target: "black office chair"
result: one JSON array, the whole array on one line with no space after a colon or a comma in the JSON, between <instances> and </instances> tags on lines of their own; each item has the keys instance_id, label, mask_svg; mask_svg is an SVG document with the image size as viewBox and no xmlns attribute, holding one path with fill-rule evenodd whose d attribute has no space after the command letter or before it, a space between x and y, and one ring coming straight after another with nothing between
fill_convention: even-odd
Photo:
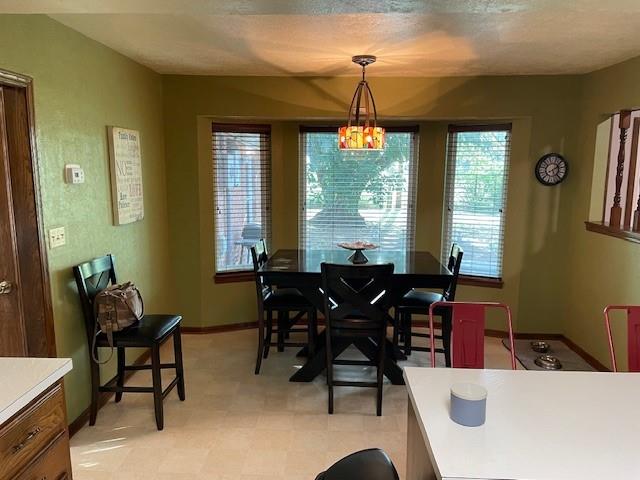
<instances>
[{"instance_id":1,"label":"black office chair","mask_svg":"<svg viewBox=\"0 0 640 480\"><path fill-rule=\"evenodd\" d=\"M392 461L384 451L379 449L367 449L351 454L337 462L327 470L319 474L315 480L399 480L399 476Z\"/></svg>"},{"instance_id":2,"label":"black office chair","mask_svg":"<svg viewBox=\"0 0 640 480\"><path fill-rule=\"evenodd\" d=\"M115 401L119 403L124 392L139 393L152 393L154 398L155 417L158 431L163 429L163 400L177 384L179 399L185 401L185 389L182 356L180 323L182 319L181 315L159 314L145 314L139 322L124 330L113 333L113 341L117 354L117 375L101 386L99 364L90 359L91 386L90 425L95 425L101 392L115 392ZM97 358L97 348L109 346L106 335L99 331L94 344L95 324L93 301L97 294L111 284L117 284L113 255L107 255L73 267L74 274L81 300L90 355ZM152 387L124 386L125 372L152 369ZM125 365L125 348L149 348L151 352L151 365ZM163 365L160 360L160 346L173 336L175 363ZM161 369L176 369L176 376L169 384L166 389L162 390Z\"/></svg>"},{"instance_id":3,"label":"black office chair","mask_svg":"<svg viewBox=\"0 0 640 480\"><path fill-rule=\"evenodd\" d=\"M377 387L377 416L382 414L382 397L386 334L386 326L391 319L388 313L390 307L388 294L391 290L391 281L394 268L393 264L353 266L349 265L331 264L322 262L321 268L326 326L326 350L328 398L328 413L333 414L334 386ZM373 339L377 346L377 361L361 360L339 360L334 358L332 344L341 338L350 340L361 338ZM333 365L368 365L377 367L377 382L349 381L338 381L333 378Z\"/></svg>"},{"instance_id":4,"label":"black office chair","mask_svg":"<svg viewBox=\"0 0 640 480\"><path fill-rule=\"evenodd\" d=\"M317 318L316 307L310 302L296 289L286 288L275 289L264 283L258 271L268 260L265 241L262 239L250 249L254 267L258 313L258 347L255 371L256 375L260 373L262 360L267 358L271 346L277 346L278 352L289 346L300 347L308 346L309 355L313 355L315 351L315 344L317 340ZM306 332L308 336L308 343L292 342L286 340L291 332ZM306 314L307 320L307 327L296 327L296 326ZM273 311L277 311L277 330L273 329ZM273 332L277 337L277 342L272 341ZM291 313L295 314L291 319Z\"/></svg>"},{"instance_id":5,"label":"black office chair","mask_svg":"<svg viewBox=\"0 0 640 480\"><path fill-rule=\"evenodd\" d=\"M430 352L430 347L412 346L412 337L429 338L429 333L412 332L412 314L418 314L427 315L430 304L441 301L454 301L461 264L464 252L460 246L454 243L451 248L447 267L453 274L450 285L441 293L435 292L425 292L413 290L406 294L395 308L393 340L394 345L398 347L400 335L402 337L405 355L410 355L412 350ZM434 315L442 317L442 334L435 337L442 340L443 348L438 348L435 352L444 353L446 366L451 367L450 349L451 337L451 328L450 309L444 308L435 308Z\"/></svg>"}]
</instances>

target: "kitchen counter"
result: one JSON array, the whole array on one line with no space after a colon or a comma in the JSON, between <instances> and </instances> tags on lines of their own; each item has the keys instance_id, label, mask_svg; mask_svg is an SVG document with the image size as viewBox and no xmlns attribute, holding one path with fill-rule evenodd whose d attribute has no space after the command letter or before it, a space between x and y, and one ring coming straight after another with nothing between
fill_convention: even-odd
<instances>
[{"instance_id":1,"label":"kitchen counter","mask_svg":"<svg viewBox=\"0 0 640 480\"><path fill-rule=\"evenodd\" d=\"M640 411L637 407L640 396L640 377L638 373L566 372L455 369L451 368L421 368L409 367L403 370L409 395L408 419L407 480L490 479L562 480L640 479L640 458L637 451L637 435L640 430ZM484 386L488 390L485 425L465 428L449 419L450 388L455 383L472 383Z\"/></svg>"},{"instance_id":2,"label":"kitchen counter","mask_svg":"<svg viewBox=\"0 0 640 480\"><path fill-rule=\"evenodd\" d=\"M24 358L0 357L0 425L3 424L58 381L72 369L72 360L68 358Z\"/></svg>"}]
</instances>

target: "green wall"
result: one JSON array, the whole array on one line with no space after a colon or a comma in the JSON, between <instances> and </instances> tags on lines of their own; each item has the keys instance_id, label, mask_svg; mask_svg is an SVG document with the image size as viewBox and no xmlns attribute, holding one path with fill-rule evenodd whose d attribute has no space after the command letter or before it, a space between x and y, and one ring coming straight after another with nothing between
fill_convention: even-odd
<instances>
[{"instance_id":1,"label":"green wall","mask_svg":"<svg viewBox=\"0 0 640 480\"><path fill-rule=\"evenodd\" d=\"M255 293L251 283L217 284L213 282L213 201L209 127L212 120L271 123L273 127L273 248L297 246L298 158L298 124L342 120L357 79L351 78L223 77L161 76L44 16L0 15L0 67L34 77L36 121L45 227L66 226L67 246L49 251L58 355L73 357L75 368L66 381L70 421L89 405L88 355L79 305L70 266L109 251L117 256L120 279L134 279L143 292L148 310L179 311L189 326L211 326L255 320ZM605 362L601 309L607 303L634 302L633 292L640 279L632 266L639 256L637 245L584 231L583 223L589 212L596 126L607 113L640 104L640 58L585 76L429 78L370 78L383 119L420 124L420 148L416 248L440 252L446 125L453 121L513 121L512 147L505 240L504 289L462 287L459 298L505 301L513 307L518 332L562 332ZM106 134L107 124L141 130L146 214L144 221L116 228L112 225ZM572 166L568 181L552 189L535 182L532 169L538 157L553 150L565 154ZM80 163L86 171L86 183L80 186L65 185L62 179L64 163Z\"/></svg>"},{"instance_id":2,"label":"green wall","mask_svg":"<svg viewBox=\"0 0 640 480\"><path fill-rule=\"evenodd\" d=\"M37 146L40 168L45 230L58 226L66 227L67 245L48 251L58 356L73 358L74 369L65 379L69 421L73 420L88 406L90 397L87 342L71 268L75 264L109 252L116 255L119 278L134 280L142 291L148 311L173 311L168 244L166 185L162 112L162 82L160 76L117 53L44 16L0 15L0 68L31 76L34 80ZM113 227L107 148L106 125L116 125L141 131L145 198L145 217L143 221L125 226ZM79 163L85 170L86 182L78 187L63 183L64 163ZM112 373L113 367L108 365L105 374Z\"/></svg>"},{"instance_id":3,"label":"green wall","mask_svg":"<svg viewBox=\"0 0 640 480\"><path fill-rule=\"evenodd\" d=\"M551 151L566 153L580 91L581 78L577 76L438 78L370 78L379 112L386 119L421 124L421 134L417 218L416 248L439 253L440 245L446 128L449 121L513 121L513 132L505 243L504 288L500 290L487 288L463 287L459 298L505 301L513 307L518 330L524 332L562 332L562 316L559 312L561 278L555 274L558 263L566 256L568 245L560 238L559 207L566 190L564 185L553 188L542 187L534 178L533 167L540 156ZM271 123L273 127L273 249L297 246L298 159L297 142L299 124L343 119L356 82L354 78L222 77L179 76L164 76L165 127L171 244L172 258L177 260L175 267L180 308L189 326L206 326L249 321L256 318L253 286L249 283L217 284L213 283L213 200L210 143L210 124L212 120Z\"/></svg>"},{"instance_id":4,"label":"green wall","mask_svg":"<svg viewBox=\"0 0 640 480\"><path fill-rule=\"evenodd\" d=\"M566 265L566 278L560 296L565 309L563 329L566 335L585 349L606 365L610 365L602 312L606 304L639 304L640 266L640 245L612 237L586 231L583 222L589 219L589 211L592 200L592 176L595 162L607 162L606 149L600 149L600 154L595 159L597 126L609 115L625 108L640 108L640 57L585 75L579 110L575 116L577 142L572 149L573 167L571 173L572 181L568 183L567 202L562 202L563 221L567 226L566 240L570 245L568 261ZM617 329L619 341L617 347L622 358L625 351L624 344L625 336L624 329ZM601 205L594 210L602 211L602 191L594 187L593 202ZM601 218L590 218L597 221Z\"/></svg>"}]
</instances>

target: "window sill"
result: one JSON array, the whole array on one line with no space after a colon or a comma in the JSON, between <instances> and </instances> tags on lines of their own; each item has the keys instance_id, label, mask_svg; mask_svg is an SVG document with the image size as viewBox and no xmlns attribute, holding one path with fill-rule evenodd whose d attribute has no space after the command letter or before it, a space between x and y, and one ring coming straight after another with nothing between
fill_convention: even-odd
<instances>
[{"instance_id":1,"label":"window sill","mask_svg":"<svg viewBox=\"0 0 640 480\"><path fill-rule=\"evenodd\" d=\"M585 224L586 230L592 232L610 236L622 239L628 241L636 243L640 243L640 232L636 232L612 227L607 224L603 222L592 222L586 221Z\"/></svg>"},{"instance_id":2,"label":"window sill","mask_svg":"<svg viewBox=\"0 0 640 480\"><path fill-rule=\"evenodd\" d=\"M254 281L255 276L253 271L235 271L237 272L232 272L216 273L214 276L214 281L216 284L231 283L238 283L243 282Z\"/></svg>"},{"instance_id":3,"label":"window sill","mask_svg":"<svg viewBox=\"0 0 640 480\"><path fill-rule=\"evenodd\" d=\"M468 276L460 275L458 280L458 284L462 285L483 287L492 288L496 288L500 289L503 288L503 282L501 278L480 277L474 276Z\"/></svg>"}]
</instances>

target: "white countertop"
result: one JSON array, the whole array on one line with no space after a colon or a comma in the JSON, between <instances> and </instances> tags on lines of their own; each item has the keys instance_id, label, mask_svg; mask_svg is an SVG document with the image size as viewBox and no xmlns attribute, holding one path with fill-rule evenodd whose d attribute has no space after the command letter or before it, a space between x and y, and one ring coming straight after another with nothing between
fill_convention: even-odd
<instances>
[{"instance_id":1,"label":"white countertop","mask_svg":"<svg viewBox=\"0 0 640 480\"><path fill-rule=\"evenodd\" d=\"M640 373L562 372L452 369L406 367L404 374L409 393L425 443L438 477L444 479L512 479L571 480L640 478L640 457L637 440L640 429ZM486 423L479 427L462 427L449 419L450 386L460 382L478 383L488 390Z\"/></svg>"},{"instance_id":2,"label":"white countertop","mask_svg":"<svg viewBox=\"0 0 640 480\"><path fill-rule=\"evenodd\" d=\"M72 369L72 360L68 358L26 358L0 357L0 425L6 421L23 408Z\"/></svg>"}]
</instances>

